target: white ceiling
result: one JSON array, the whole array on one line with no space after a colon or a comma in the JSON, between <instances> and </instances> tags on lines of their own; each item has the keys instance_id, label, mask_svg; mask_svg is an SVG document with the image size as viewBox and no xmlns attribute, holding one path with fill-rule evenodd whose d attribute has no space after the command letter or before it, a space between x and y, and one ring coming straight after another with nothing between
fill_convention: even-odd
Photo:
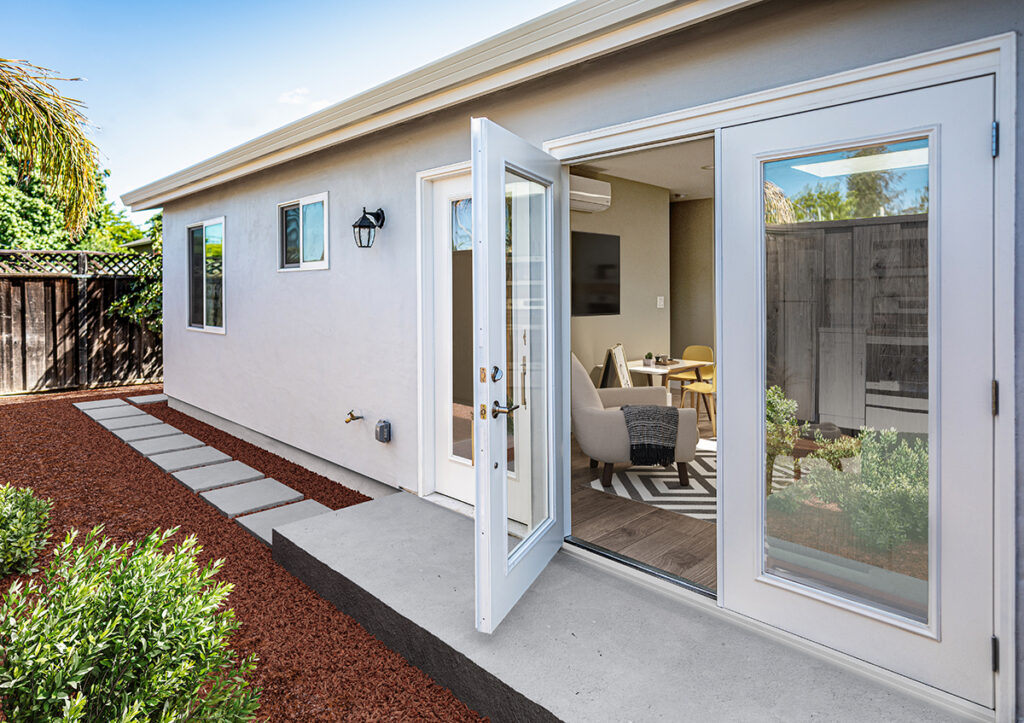
<instances>
[{"instance_id":1,"label":"white ceiling","mask_svg":"<svg viewBox=\"0 0 1024 723\"><path fill-rule=\"evenodd\" d=\"M711 198L714 194L714 170L702 166L712 166L714 162L714 138L707 138L601 159L574 167L581 169L589 174L596 173L618 177L670 189L673 201Z\"/></svg>"}]
</instances>

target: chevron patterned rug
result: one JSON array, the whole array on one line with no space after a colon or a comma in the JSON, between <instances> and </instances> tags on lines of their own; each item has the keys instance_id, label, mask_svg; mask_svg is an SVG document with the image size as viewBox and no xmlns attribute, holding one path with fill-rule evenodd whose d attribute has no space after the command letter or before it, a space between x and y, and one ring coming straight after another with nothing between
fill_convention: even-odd
<instances>
[{"instance_id":1,"label":"chevron patterned rug","mask_svg":"<svg viewBox=\"0 0 1024 723\"><path fill-rule=\"evenodd\" d=\"M653 467L630 467L616 472L610 488L603 487L599 478L589 484L594 489L697 518L713 522L717 522L717 446L715 440L702 440L698 444L695 461L687 464L691 488L680 488L677 473L674 468ZM776 461L773 477L782 487L793 479L792 459L779 457Z\"/></svg>"}]
</instances>

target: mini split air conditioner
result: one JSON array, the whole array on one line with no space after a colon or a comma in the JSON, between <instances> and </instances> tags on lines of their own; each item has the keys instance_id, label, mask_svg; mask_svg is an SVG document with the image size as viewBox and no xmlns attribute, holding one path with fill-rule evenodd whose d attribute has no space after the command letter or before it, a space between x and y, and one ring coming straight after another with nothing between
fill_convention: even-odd
<instances>
[{"instance_id":1,"label":"mini split air conditioner","mask_svg":"<svg viewBox=\"0 0 1024 723\"><path fill-rule=\"evenodd\" d=\"M611 201L611 185L607 182L574 175L570 175L570 210L579 212L592 213L604 211L610 207Z\"/></svg>"}]
</instances>

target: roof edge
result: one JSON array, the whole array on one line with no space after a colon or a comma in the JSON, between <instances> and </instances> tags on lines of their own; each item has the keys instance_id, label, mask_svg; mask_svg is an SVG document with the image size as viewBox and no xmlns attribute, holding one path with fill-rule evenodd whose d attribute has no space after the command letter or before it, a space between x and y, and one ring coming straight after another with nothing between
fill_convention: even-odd
<instances>
[{"instance_id":1,"label":"roof edge","mask_svg":"<svg viewBox=\"0 0 1024 723\"><path fill-rule=\"evenodd\" d=\"M123 194L120 200L134 211L156 208L165 203L444 108L507 87L521 83L762 1L750 0L579 0L515 27L214 156L168 176Z\"/></svg>"}]
</instances>

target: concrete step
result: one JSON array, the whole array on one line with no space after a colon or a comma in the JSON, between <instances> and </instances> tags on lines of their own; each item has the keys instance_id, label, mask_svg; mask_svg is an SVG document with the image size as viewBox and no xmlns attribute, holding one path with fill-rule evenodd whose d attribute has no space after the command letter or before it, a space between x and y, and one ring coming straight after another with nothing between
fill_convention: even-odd
<instances>
[{"instance_id":1,"label":"concrete step","mask_svg":"<svg viewBox=\"0 0 1024 723\"><path fill-rule=\"evenodd\" d=\"M237 517L236 522L269 546L272 542L272 533L274 528L294 522L330 512L329 508L313 500L307 499L260 512Z\"/></svg>"},{"instance_id":2,"label":"concrete step","mask_svg":"<svg viewBox=\"0 0 1024 723\"><path fill-rule=\"evenodd\" d=\"M179 430L170 425L164 424L152 424L138 427L130 427L125 429L113 430L113 434L125 442L130 442L180 434Z\"/></svg>"},{"instance_id":3,"label":"concrete step","mask_svg":"<svg viewBox=\"0 0 1024 723\"><path fill-rule=\"evenodd\" d=\"M133 416L102 420L98 420L101 425L105 428L112 431L124 429L158 424L162 423L160 419L144 413L141 413Z\"/></svg>"},{"instance_id":4,"label":"concrete step","mask_svg":"<svg viewBox=\"0 0 1024 723\"><path fill-rule=\"evenodd\" d=\"M143 411L133 406L125 404L118 406L110 406L93 409L84 410L84 413L93 419L99 421L107 420L124 417L136 416L144 414Z\"/></svg>"},{"instance_id":5,"label":"concrete step","mask_svg":"<svg viewBox=\"0 0 1024 723\"><path fill-rule=\"evenodd\" d=\"M165 436L130 442L130 446L145 456L152 456L158 454L200 447L205 444L201 441L184 433L175 435Z\"/></svg>"},{"instance_id":6,"label":"concrete step","mask_svg":"<svg viewBox=\"0 0 1024 723\"><path fill-rule=\"evenodd\" d=\"M173 476L194 492L201 492L260 479L264 477L263 473L237 460L233 460L196 468L175 472Z\"/></svg>"},{"instance_id":7,"label":"concrete step","mask_svg":"<svg viewBox=\"0 0 1024 723\"><path fill-rule=\"evenodd\" d=\"M557 554L492 636L475 632L474 520L409 494L395 494L276 528L273 533L273 557L297 577L478 712L495 720L642 721L764 721L768 720L889 721L952 721L957 717L868 676L806 652L721 614L710 600L675 596L631 578L614 574L564 550Z\"/></svg>"},{"instance_id":8,"label":"concrete step","mask_svg":"<svg viewBox=\"0 0 1024 723\"><path fill-rule=\"evenodd\" d=\"M142 405L158 403L167 401L168 397L164 394L152 394L148 395L131 396L126 399L134 405Z\"/></svg>"},{"instance_id":9,"label":"concrete step","mask_svg":"<svg viewBox=\"0 0 1024 723\"><path fill-rule=\"evenodd\" d=\"M304 499L302 494L273 479L265 478L259 480L226 487L202 493L202 497L228 517L231 518Z\"/></svg>"},{"instance_id":10,"label":"concrete step","mask_svg":"<svg viewBox=\"0 0 1024 723\"><path fill-rule=\"evenodd\" d=\"M194 448L154 455L147 457L165 472L176 472L181 470L213 464L232 459L226 454L208 446Z\"/></svg>"},{"instance_id":11,"label":"concrete step","mask_svg":"<svg viewBox=\"0 0 1024 723\"><path fill-rule=\"evenodd\" d=\"M125 406L128 404L121 399L115 398L107 399L75 403L72 405L82 411L111 407Z\"/></svg>"}]
</instances>

